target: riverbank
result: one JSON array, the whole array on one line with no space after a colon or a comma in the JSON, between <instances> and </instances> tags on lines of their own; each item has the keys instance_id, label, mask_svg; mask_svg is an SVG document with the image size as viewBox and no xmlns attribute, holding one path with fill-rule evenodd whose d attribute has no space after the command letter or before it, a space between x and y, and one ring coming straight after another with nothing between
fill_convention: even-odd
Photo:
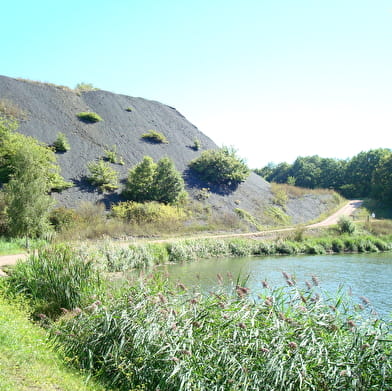
<instances>
[{"instance_id":1,"label":"riverbank","mask_svg":"<svg viewBox=\"0 0 392 391\"><path fill-rule=\"evenodd\" d=\"M285 254L296 251L349 251L384 251L391 248L391 243L374 236L344 236L338 237L271 241L244 239L208 239L132 245L127 248L115 247L109 241L101 248L76 249L61 245L40 250L37 254L18 264L11 270L10 277L2 279L0 286L3 295L14 297L23 292L28 299L32 317L49 331L50 337L66 362L100 379L106 389L119 390L139 389L154 390L244 390L261 389L330 390L335 389L356 390L369 389L386 390L391 386L390 333L388 324L354 305L342 294L333 296L319 288L316 278L307 288L301 288L292 280L283 287L269 288L267 284L256 301L251 299L249 288L240 277L233 281L232 291L223 290L205 294L194 289L189 289L180 282L171 284L160 277L144 273L146 278L132 278L119 286L108 278L112 272L140 268L148 270L149 265L171 262L195 261L202 257L274 253Z\"/></svg>"}]
</instances>

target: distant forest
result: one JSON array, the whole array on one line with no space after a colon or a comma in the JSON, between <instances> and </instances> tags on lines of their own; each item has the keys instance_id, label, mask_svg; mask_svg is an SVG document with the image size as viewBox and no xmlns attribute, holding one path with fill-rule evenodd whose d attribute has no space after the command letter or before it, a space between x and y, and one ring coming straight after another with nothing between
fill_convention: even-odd
<instances>
[{"instance_id":1,"label":"distant forest","mask_svg":"<svg viewBox=\"0 0 392 391\"><path fill-rule=\"evenodd\" d=\"M388 205L392 205L392 149L381 149L381 148L359 153L351 159L343 160L331 158L322 158L316 155L308 157L298 157L293 164L283 163L276 164L270 163L263 168L253 170L258 174L270 182L281 183L285 183L307 188L319 188L334 189L347 198L372 198L383 202Z\"/></svg>"}]
</instances>

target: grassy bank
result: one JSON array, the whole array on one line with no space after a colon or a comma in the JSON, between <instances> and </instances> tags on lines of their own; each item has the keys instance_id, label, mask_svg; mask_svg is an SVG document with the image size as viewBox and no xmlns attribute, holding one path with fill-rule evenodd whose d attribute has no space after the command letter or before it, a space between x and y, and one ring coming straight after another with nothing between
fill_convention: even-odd
<instances>
[{"instance_id":1,"label":"grassy bank","mask_svg":"<svg viewBox=\"0 0 392 391\"><path fill-rule=\"evenodd\" d=\"M392 250L392 237L378 237L370 235L341 235L315 238L291 238L271 240L247 239L232 238L228 239L204 239L178 240L171 242L163 243L135 244L124 247L118 246L112 242L107 242L89 251L94 258L107 272L118 272L136 268L141 269L168 262L185 262L196 261L203 258L253 256L314 254L357 253L387 251Z\"/></svg>"},{"instance_id":2,"label":"grassy bank","mask_svg":"<svg viewBox=\"0 0 392 391\"><path fill-rule=\"evenodd\" d=\"M16 303L10 303L0 295L0 388L3 391L24 391L28 390L63 391L100 391L105 389L97 385L86 384L86 376L81 376L67 368L54 351L47 339L46 331L28 321L28 311Z\"/></svg>"}]
</instances>

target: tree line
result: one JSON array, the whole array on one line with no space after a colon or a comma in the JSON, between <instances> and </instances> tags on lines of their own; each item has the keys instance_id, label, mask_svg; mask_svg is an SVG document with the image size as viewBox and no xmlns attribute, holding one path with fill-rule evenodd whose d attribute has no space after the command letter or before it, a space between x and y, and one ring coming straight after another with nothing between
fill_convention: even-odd
<instances>
[{"instance_id":1,"label":"tree line","mask_svg":"<svg viewBox=\"0 0 392 391\"><path fill-rule=\"evenodd\" d=\"M392 149L380 148L359 153L350 159L345 160L330 158L322 158L317 155L305 157L299 157L291 164L284 162L277 164L270 163L263 168L253 170L258 174L270 182L281 183L285 183L307 188L321 188L334 189L347 198L372 198L383 202L387 204L392 204Z\"/></svg>"}]
</instances>

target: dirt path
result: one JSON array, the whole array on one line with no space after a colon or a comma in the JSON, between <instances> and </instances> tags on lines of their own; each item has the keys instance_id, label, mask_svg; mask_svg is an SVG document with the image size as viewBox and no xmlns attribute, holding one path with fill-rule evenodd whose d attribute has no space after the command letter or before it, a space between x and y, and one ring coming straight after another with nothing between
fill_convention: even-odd
<instances>
[{"instance_id":1,"label":"dirt path","mask_svg":"<svg viewBox=\"0 0 392 391\"><path fill-rule=\"evenodd\" d=\"M349 216L353 214L356 209L362 205L362 200L352 200L336 212L324 220L318 223L306 226L309 229L313 228L324 227L336 224L341 216ZM235 237L257 237L264 236L268 235L272 233L276 233L294 230L296 228L291 227L280 229L248 233L238 234L229 234L215 235L199 237L194 238L211 238L213 239ZM0 256L0 277L2 274L1 267L7 265L14 265L19 259L23 260L27 257L26 253L12 255ZM172 239L163 239L159 240L150 241L155 243L162 242L166 242L174 240Z\"/></svg>"}]
</instances>

